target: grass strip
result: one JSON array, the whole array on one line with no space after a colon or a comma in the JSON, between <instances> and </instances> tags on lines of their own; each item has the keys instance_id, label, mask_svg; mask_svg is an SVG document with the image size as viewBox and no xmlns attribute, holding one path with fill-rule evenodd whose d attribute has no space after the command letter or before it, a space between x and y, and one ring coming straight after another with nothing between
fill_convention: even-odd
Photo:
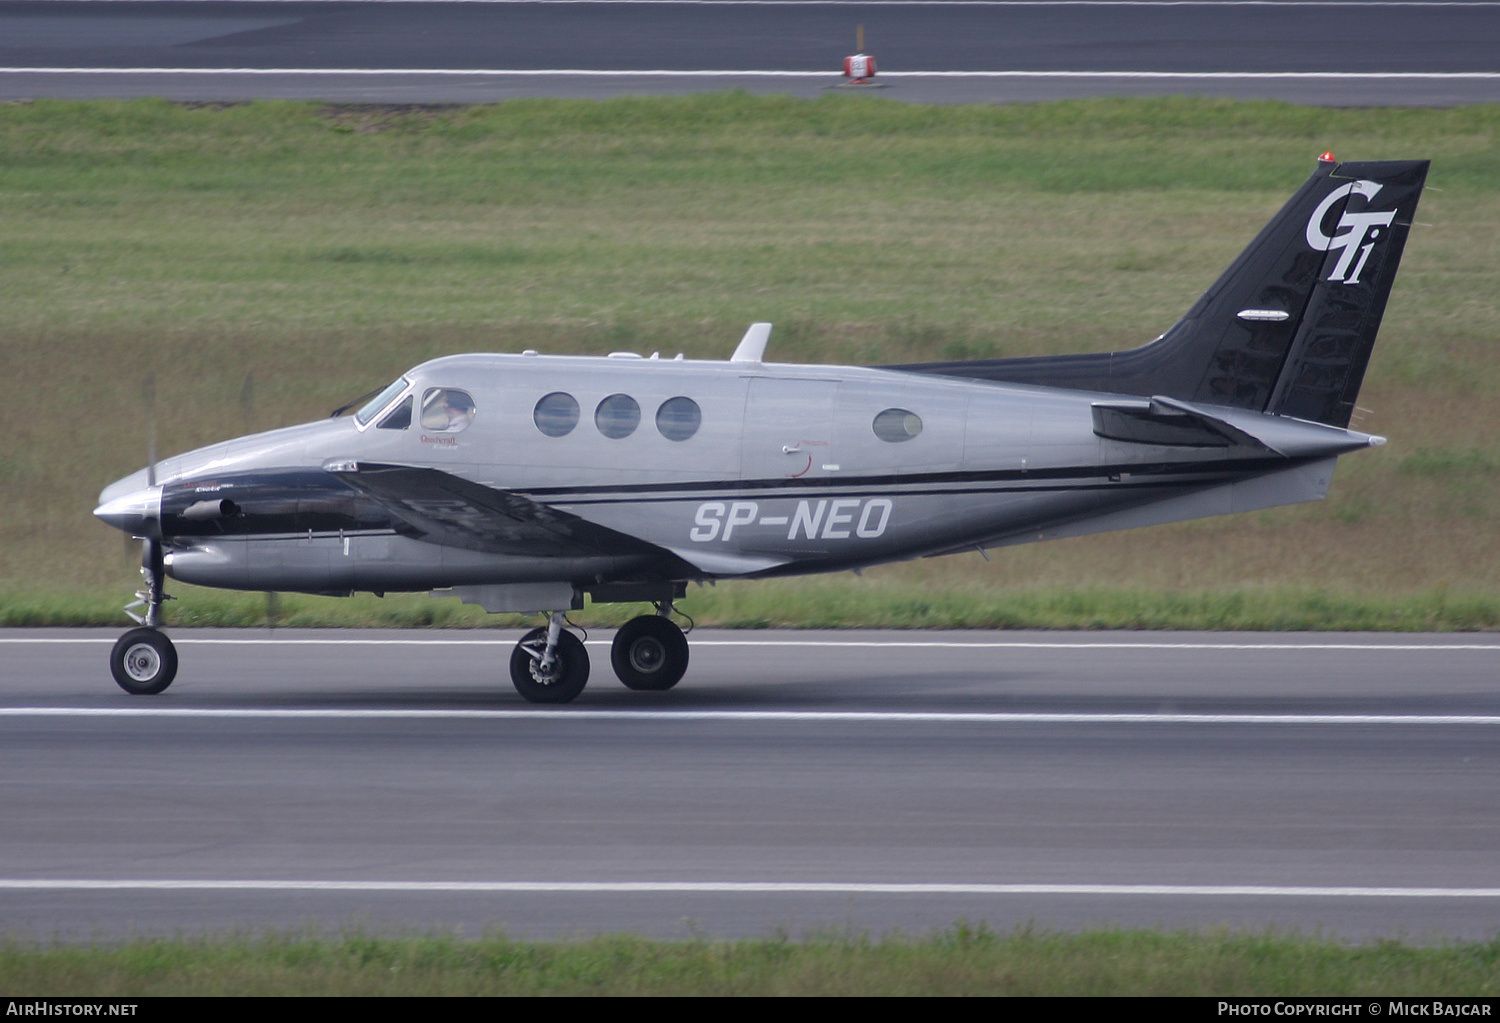
<instances>
[{"instance_id":1,"label":"grass strip","mask_svg":"<svg viewBox=\"0 0 1500 1023\"><path fill-rule=\"evenodd\" d=\"M663 941L619 935L568 941L526 941L493 934L471 941L455 935L388 937L352 932L333 937L293 934L132 940L118 944L0 943L0 991L28 996L419 995L871 995L1462 996L1494 997L1500 990L1500 940L1419 944L1389 939L1351 945L1326 937L1262 933L1101 930L1069 934L1022 928L1007 934L962 923L929 937L816 934L794 942L784 935L765 939Z\"/></svg>"},{"instance_id":2,"label":"grass strip","mask_svg":"<svg viewBox=\"0 0 1500 1023\"><path fill-rule=\"evenodd\" d=\"M1212 591L1085 587L1005 590L934 589L903 585L871 585L835 578L734 583L713 589L694 589L676 605L700 626L725 628L1046 629L1454 632L1500 629L1500 598L1490 594L1460 594L1439 588L1410 594L1374 595L1289 587ZM183 599L167 605L165 625L180 627L432 628L533 628L536 616L486 614L479 608L423 595L393 594L381 599L365 593L344 600L282 593L271 607L262 595L172 586ZM80 593L49 591L0 593L0 627L126 626L119 593L103 589ZM571 620L588 627L615 627L652 608L644 604L607 604L570 613Z\"/></svg>"},{"instance_id":3,"label":"grass strip","mask_svg":"<svg viewBox=\"0 0 1500 1023\"><path fill-rule=\"evenodd\" d=\"M1356 159L1432 157L1434 168L1362 393L1357 428L1391 437L1388 447L1344 459L1325 503L995 552L992 564L961 556L779 588L730 582L703 604L703 619L723 624L1364 628L1493 628L1500 574L1500 435L1481 426L1500 417L1500 306L1500 105L1426 110L1324 109L1196 97L932 108L833 95L814 101L727 93L601 101L528 100L469 107L333 107L302 103L191 106L157 101L0 103L0 358L11 386L0 416L0 622L111 623L137 581L138 552L89 515L101 486L143 464L151 417L162 455L314 417L429 357L468 350L602 353L623 348L723 359L751 320L775 321L770 357L791 362L872 363L1103 350L1146 342L1183 312L1303 179L1321 150ZM384 603L286 601L286 624L459 624L466 613L406 597ZM183 622L257 622L259 597L185 595L172 612Z\"/></svg>"}]
</instances>

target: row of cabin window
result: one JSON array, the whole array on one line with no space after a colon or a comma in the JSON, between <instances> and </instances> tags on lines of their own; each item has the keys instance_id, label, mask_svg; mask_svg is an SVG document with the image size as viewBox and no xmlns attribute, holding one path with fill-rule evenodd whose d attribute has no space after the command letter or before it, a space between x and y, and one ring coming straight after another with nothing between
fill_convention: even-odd
<instances>
[{"instance_id":1,"label":"row of cabin window","mask_svg":"<svg viewBox=\"0 0 1500 1023\"><path fill-rule=\"evenodd\" d=\"M629 395L617 392L602 399L594 412L595 427L607 438L622 439L634 433L640 423L641 410L637 401ZM572 432L580 420L580 406L573 396L565 392L553 392L541 398L536 404L533 415L534 423L541 432L550 437L562 437ZM665 400L658 408L655 418L657 429L667 440L684 441L692 437L701 425L702 416L699 406L690 398L679 396Z\"/></svg>"},{"instance_id":2,"label":"row of cabin window","mask_svg":"<svg viewBox=\"0 0 1500 1023\"><path fill-rule=\"evenodd\" d=\"M466 391L450 388L431 388L424 393L420 422L425 430L448 433L462 432L473 422L475 404ZM552 392L542 397L535 406L533 418L538 429L549 437L564 437L573 431L580 419L580 406L573 396L565 392ZM605 397L596 407L594 419L600 433L611 439L622 439L633 434L639 425L641 412L638 402L629 395L618 393ZM695 435L701 425L701 409L695 401L682 395L665 400L659 407L655 417L657 429L667 440L684 441ZM920 434L923 426L920 417L906 409L890 408L877 414L872 423L873 432L883 441L897 443L913 439ZM410 425L414 396L409 396L377 424L379 429L406 429Z\"/></svg>"},{"instance_id":3,"label":"row of cabin window","mask_svg":"<svg viewBox=\"0 0 1500 1023\"><path fill-rule=\"evenodd\" d=\"M428 432L460 433L473 422L475 406L467 392L451 388L431 388L424 393L420 420L422 428ZM624 394L613 394L602 400L595 410L595 424L604 437L622 439L634 433L640 423L641 411L636 399ZM579 422L580 408L576 399L564 392L552 392L538 401L533 416L536 426L545 435L558 438L569 434ZM691 398L674 396L661 404L656 415L657 429L669 440L682 441L692 437L701 426L701 409ZM415 396L409 396L379 421L377 429L403 430L410 427Z\"/></svg>"},{"instance_id":4,"label":"row of cabin window","mask_svg":"<svg viewBox=\"0 0 1500 1023\"><path fill-rule=\"evenodd\" d=\"M532 416L540 432L553 437L562 437L571 432L579 422L580 408L575 398L565 392L553 392L539 400ZM595 410L595 425L605 437L620 439L631 435L639 424L641 411L637 402L626 394L613 394L602 400ZM655 418L658 431L669 440L682 441L692 437L701 426L701 409L692 399L679 396L667 400L659 407ZM906 409L890 408L874 416L872 428L878 438L886 442L897 443L913 439L920 434L923 426L920 417Z\"/></svg>"}]
</instances>

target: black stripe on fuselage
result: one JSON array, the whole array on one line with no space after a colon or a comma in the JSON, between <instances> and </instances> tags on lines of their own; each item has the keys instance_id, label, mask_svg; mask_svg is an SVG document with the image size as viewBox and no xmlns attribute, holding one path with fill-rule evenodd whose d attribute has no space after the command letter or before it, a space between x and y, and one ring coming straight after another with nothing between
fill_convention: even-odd
<instances>
[{"instance_id":1,"label":"black stripe on fuselage","mask_svg":"<svg viewBox=\"0 0 1500 1023\"><path fill-rule=\"evenodd\" d=\"M1108 489L1142 485L1152 481L1142 477L1167 477L1180 481L1174 485L1222 482L1301 465L1318 459L1261 459L1224 460L1211 463L1159 463L1148 465L1132 464L1034 469L967 471L830 478L690 481L675 483L640 483L561 487L515 488L513 492L535 499L570 504L598 502L571 499L569 495L618 495L659 493L692 494L720 491L731 497L737 492L785 489L799 492L797 496L829 496L849 494L857 488L889 493L891 489L949 484L999 483L1006 482L1033 484L1022 488L987 488L984 492L1085 488L1038 485L1039 481L1098 480L1120 475L1122 481L1092 484L1095 488ZM1203 476L1202 480L1181 481L1183 476ZM827 494L806 493L822 488ZM935 491L909 491L912 495Z\"/></svg>"},{"instance_id":2,"label":"black stripe on fuselage","mask_svg":"<svg viewBox=\"0 0 1500 1023\"><path fill-rule=\"evenodd\" d=\"M805 499L863 497L910 497L1082 492L1143 492L1209 487L1318 460L1249 458L1206 462L1162 463L852 476L847 478L716 480L679 482L606 484L571 487L508 488L510 492L547 504L573 507L586 505L671 503L694 500ZM308 507L310 496L337 496L342 504L357 496L344 482L305 470L261 470L218 477L237 484L222 491L242 500L260 528L244 529L244 518L189 523L169 514L168 531L176 537L209 540L215 537L250 536L306 537L309 533L295 525L300 518L316 536L373 534L406 535L398 524L393 531L389 513L368 503L364 514L328 515L327 510ZM282 499L288 491L302 498L299 510L266 516L255 514L261 499L268 494ZM171 503L184 505L192 498L185 492ZM175 486L184 490L202 481L181 481ZM376 515L388 520L384 523L369 521ZM348 517L347 525L328 520Z\"/></svg>"},{"instance_id":3,"label":"black stripe on fuselage","mask_svg":"<svg viewBox=\"0 0 1500 1023\"><path fill-rule=\"evenodd\" d=\"M831 498L962 496L993 494L1052 493L1073 493L1089 491L1146 491L1218 485L1233 480L1214 477L1201 480L1167 480L1132 482L1081 483L1068 485L1037 485L991 486L918 490L902 490L889 487L860 488L850 487L821 491L812 490L783 495L756 493L761 500L801 500ZM717 495L697 493L668 496L648 496L626 495L580 499L553 499L552 505L571 508L591 505L669 503L703 500ZM749 495L727 493L722 496L725 501Z\"/></svg>"},{"instance_id":4,"label":"black stripe on fuselage","mask_svg":"<svg viewBox=\"0 0 1500 1023\"><path fill-rule=\"evenodd\" d=\"M988 486L905 491L888 488L860 489L848 487L827 491L806 491L788 495L758 494L761 500L890 497L971 496L1002 494L1103 492L1138 493L1153 491L1177 491L1232 482L1232 478L1211 477L1204 479L1179 479L1050 485ZM296 531L277 530L273 532L226 532L207 536L177 532L172 539L182 542L234 539L305 542L316 539L343 539L361 536L397 536L405 535L391 530L358 532L314 528L310 530ZM697 494L662 496L623 495L575 500L553 500L555 506L571 508L582 506L654 504L700 502L713 494ZM727 492L723 498L730 501L745 496Z\"/></svg>"}]
</instances>

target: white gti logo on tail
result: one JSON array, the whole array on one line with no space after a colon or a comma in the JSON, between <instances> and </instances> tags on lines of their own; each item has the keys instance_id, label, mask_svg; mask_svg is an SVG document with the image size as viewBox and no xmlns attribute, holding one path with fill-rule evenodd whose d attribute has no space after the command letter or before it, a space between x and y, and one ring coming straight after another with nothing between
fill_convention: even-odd
<instances>
[{"instance_id":1,"label":"white gti logo on tail","mask_svg":"<svg viewBox=\"0 0 1500 1023\"><path fill-rule=\"evenodd\" d=\"M1368 204L1383 186L1370 180L1359 180L1336 189L1320 203L1307 224L1306 237L1308 244L1318 251L1341 250L1341 255L1328 280L1352 285L1357 284L1368 257L1383 229L1389 226L1395 215L1395 210L1381 213L1364 212L1360 213L1343 212L1337 226L1338 233L1331 237L1324 234L1322 226L1325 215L1339 200L1352 194L1362 195ZM1360 257L1350 273L1350 266L1357 251Z\"/></svg>"}]
</instances>

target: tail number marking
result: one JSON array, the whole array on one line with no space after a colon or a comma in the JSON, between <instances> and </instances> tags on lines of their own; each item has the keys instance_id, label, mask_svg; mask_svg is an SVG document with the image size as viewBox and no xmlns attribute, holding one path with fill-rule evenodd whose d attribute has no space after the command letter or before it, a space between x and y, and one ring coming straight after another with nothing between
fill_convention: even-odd
<instances>
[{"instance_id":1,"label":"tail number marking","mask_svg":"<svg viewBox=\"0 0 1500 1023\"><path fill-rule=\"evenodd\" d=\"M889 524L894 502L887 498L839 498L799 501L792 515L761 515L759 502L748 501L724 502L705 502L698 507L689 537L694 542L728 541L735 532L747 528L786 527L790 521L786 539L845 539L852 536L865 539L881 537Z\"/></svg>"},{"instance_id":2,"label":"tail number marking","mask_svg":"<svg viewBox=\"0 0 1500 1023\"><path fill-rule=\"evenodd\" d=\"M1308 244L1316 251L1329 252L1339 248L1340 256L1328 280L1352 285L1357 284L1375 242L1394 219L1397 211L1379 212L1343 212L1335 230L1336 234L1331 237L1323 233L1323 220L1333 206L1341 199L1352 194L1362 195L1369 204L1383 186L1370 180L1359 180L1339 187L1329 194L1314 211L1307 225L1305 234ZM1357 252L1360 258L1350 273L1350 265Z\"/></svg>"}]
</instances>

